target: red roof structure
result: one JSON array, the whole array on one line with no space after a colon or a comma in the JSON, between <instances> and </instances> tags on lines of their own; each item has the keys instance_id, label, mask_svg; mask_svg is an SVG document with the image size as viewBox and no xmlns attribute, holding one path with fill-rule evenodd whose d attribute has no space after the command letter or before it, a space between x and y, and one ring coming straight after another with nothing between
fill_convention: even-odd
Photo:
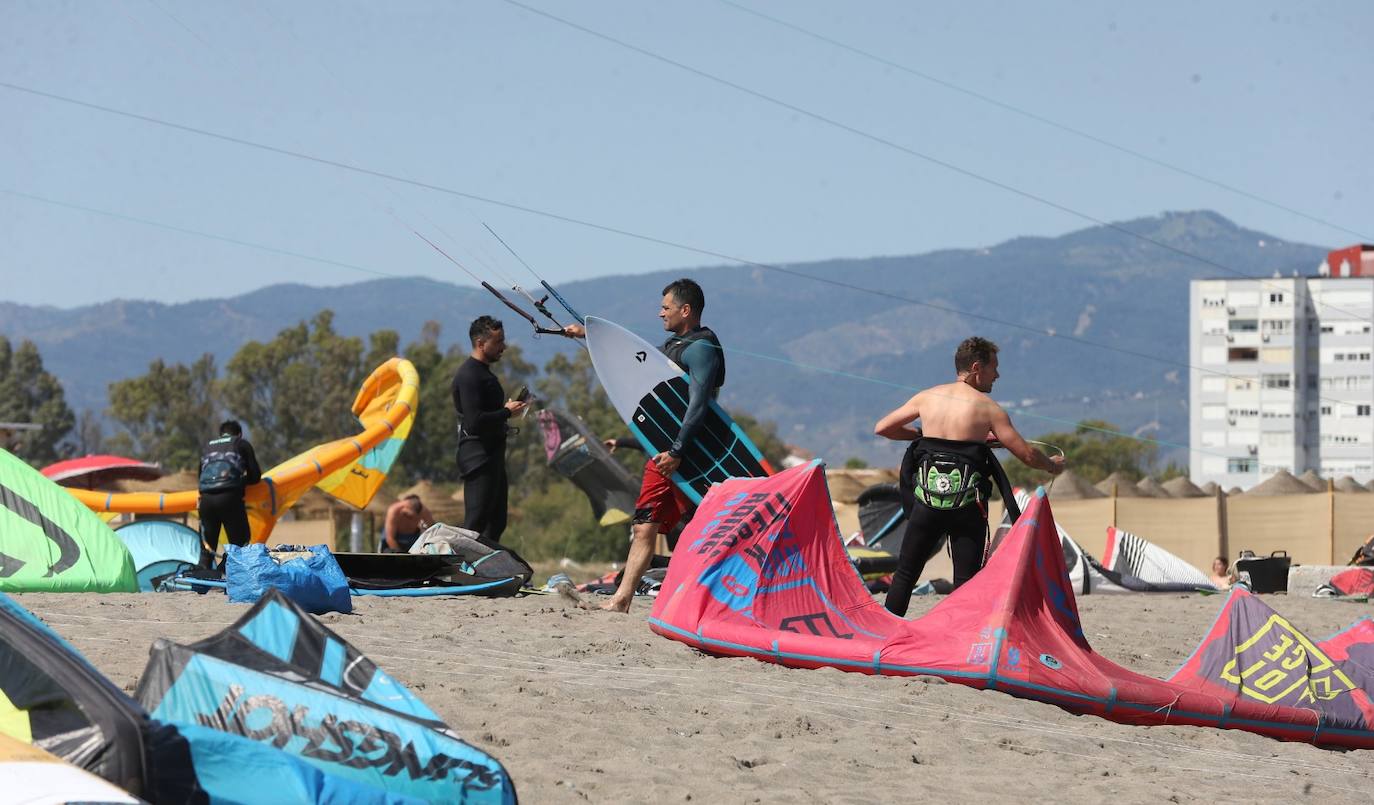
<instances>
[{"instance_id":1,"label":"red roof structure","mask_svg":"<svg viewBox=\"0 0 1374 805\"><path fill-rule=\"evenodd\" d=\"M66 487L92 489L104 486L118 480L136 480L149 481L158 479L165 474L160 465L112 455L89 455L84 457L60 461L43 468L40 472L50 480Z\"/></svg>"}]
</instances>

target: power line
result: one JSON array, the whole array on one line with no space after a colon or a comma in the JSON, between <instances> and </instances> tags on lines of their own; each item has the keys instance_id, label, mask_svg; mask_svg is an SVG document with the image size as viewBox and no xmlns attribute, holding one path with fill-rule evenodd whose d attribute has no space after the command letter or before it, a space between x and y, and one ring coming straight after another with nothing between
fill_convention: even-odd
<instances>
[{"instance_id":1,"label":"power line","mask_svg":"<svg viewBox=\"0 0 1374 805\"><path fill-rule=\"evenodd\" d=\"M1287 289L1267 282L1265 278L1253 276L1216 261L1133 231L1119 224L1105 220L1032 192L982 174L825 115L659 54L610 35L515 0L500 0L508 4L651 59L856 136L977 181L1117 232L1166 251L1242 278L1257 280L1278 290ZM1352 317L1359 321L1372 321L1354 312L1321 302L1322 306Z\"/></svg>"},{"instance_id":2,"label":"power line","mask_svg":"<svg viewBox=\"0 0 1374 805\"><path fill-rule=\"evenodd\" d=\"M911 299L888 293L878 292L852 284L840 282L807 274L803 272L792 271L776 266L745 260L728 255L679 244L664 240L644 236L633 233L549 213L467 193L411 180L401 178L340 162L320 158L301 152L296 152L265 145L205 130L174 123L150 117L72 99L11 84L0 82L0 86L4 86L18 91L27 92L56 100L66 101L98 110L129 117L156 124L168 126L186 131L262 149L309 160L386 179L415 185L423 188L436 190L484 202L507 207L518 210L592 227L603 230L676 247L714 256L733 261L790 274L799 277L836 285L860 292L873 293L893 299L919 305L930 307L954 314L980 319L1005 326L1020 329L1038 335L1064 338L1081 343L1146 359L1160 361L1190 368L1197 368L1202 371L1227 377L1224 373L1210 371L1175 361L1170 361L1151 355L1113 347L1108 347L1085 340L1067 336L1062 336L1024 325L997 319L993 317L979 315L955 309L923 302L919 300ZM288 251L240 240L163 224L145 219L141 219L69 204L15 191L1 191L17 196L27 198L32 200L66 206L88 212L109 215L113 217L189 234L206 237L252 248L264 250L293 257L336 265L375 274L394 277L399 275L390 274L347 263L319 258ZM736 350L754 357L776 361L793 365L797 367L865 380L890 385L897 388L912 389L913 387L895 384L842 372L803 364L783 358L756 353L748 353L741 350ZM1168 446L1189 449L1185 446L1163 441L1143 438L1104 429L1104 432L1139 440ZM1154 243L1152 239L1137 235L1116 225L1101 222L1089 216L1082 216L1087 219L1136 237ZM1209 263L1228 270L1226 267L1179 249L1156 243L1158 245L1183 255ZM1026 411L1021 411L1028 416L1068 424L1075 424L1065 420L1047 417ZM519 3L512 2L512 4L525 8L529 8ZM543 13L530 8L536 13ZM581 30L580 26L573 25ZM1254 280L1258 278L1248 277ZM1195 451L1204 453L1207 451Z\"/></svg>"},{"instance_id":3,"label":"power line","mask_svg":"<svg viewBox=\"0 0 1374 805\"><path fill-rule=\"evenodd\" d=\"M746 6L733 0L717 0L722 4L771 23L780 26L949 90L1127 155L1150 164L1287 213L1353 236L1363 241L1374 240L1371 236L1288 206L1257 194L1176 165L1123 145L957 84L929 73L883 57L869 51Z\"/></svg>"},{"instance_id":4,"label":"power line","mask_svg":"<svg viewBox=\"0 0 1374 805\"><path fill-rule=\"evenodd\" d=\"M1109 352L1127 355L1174 367L1190 369L1229 379L1242 379L1234 375L1147 353L1099 343L1093 340L1067 335L894 293L875 289L686 244L452 188L212 131L0 81L1 87L115 115L272 153L429 190L643 241L653 243L875 296L999 325L1038 336L1058 339Z\"/></svg>"},{"instance_id":5,"label":"power line","mask_svg":"<svg viewBox=\"0 0 1374 805\"><path fill-rule=\"evenodd\" d=\"M290 257L337 266L389 278L403 279L407 277L358 265L305 254L240 239L163 223L149 219L95 208L8 189L0 188L0 193L91 214L106 216L119 220L204 238ZM786 357L736 348L721 347L725 352L787 365L800 369L883 386L904 391L920 391L915 386L797 361ZM1179 448L1205 455L1228 456L1175 443L1102 428L1087 426L1065 419L1038 414L1024 408L1008 406L1011 411L1027 417L1130 439L1166 447ZM827 283L827 279L799 273L796 275ZM459 263L461 268L480 283L480 278ZM990 322L1012 326L1018 326L988 317ZM974 315L951 309L940 308L958 315ZM1025 328L1034 334L1049 335L1033 328ZM862 291L870 290L847 284L843 286ZM778 268L762 264L756 264L764 268ZM1122 351L1118 348L1102 347L1109 350ZM892 293L879 295L893 297Z\"/></svg>"},{"instance_id":6,"label":"power line","mask_svg":"<svg viewBox=\"0 0 1374 805\"><path fill-rule=\"evenodd\" d=\"M406 278L401 275L369 267L311 255L204 231L191 229L147 219L81 205L0 187L0 193L42 203L179 233L214 240L283 256L340 267L388 278Z\"/></svg>"}]
</instances>

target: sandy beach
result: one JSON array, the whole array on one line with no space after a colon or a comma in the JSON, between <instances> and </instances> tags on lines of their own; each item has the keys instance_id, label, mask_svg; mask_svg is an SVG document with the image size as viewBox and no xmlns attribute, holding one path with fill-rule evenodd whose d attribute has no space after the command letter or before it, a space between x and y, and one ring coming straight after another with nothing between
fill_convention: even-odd
<instances>
[{"instance_id":1,"label":"sandy beach","mask_svg":"<svg viewBox=\"0 0 1374 805\"><path fill-rule=\"evenodd\" d=\"M931 678L875 677L832 670L794 670L749 659L712 657L653 634L644 622L652 602L640 599L629 617L580 609L556 595L512 599L356 599L353 615L328 614L321 619L410 687L469 741L500 759L511 773L523 802L873 802L938 797L943 801L1290 802L1310 797L1339 802L1368 802L1374 752L1327 750L1236 731L1180 727L1128 727L995 692L983 692ZM191 642L217 632L246 610L218 595L166 594L81 595L27 594L15 598L66 637L115 682L132 693L155 637ZM1134 670L1165 677L1192 651L1221 606L1221 596L1089 596L1078 601L1087 635L1097 652ZM1368 605L1268 596L1265 600L1313 637L1322 638L1368 613ZM918 617L939 599L917 597L911 614Z\"/></svg>"}]
</instances>

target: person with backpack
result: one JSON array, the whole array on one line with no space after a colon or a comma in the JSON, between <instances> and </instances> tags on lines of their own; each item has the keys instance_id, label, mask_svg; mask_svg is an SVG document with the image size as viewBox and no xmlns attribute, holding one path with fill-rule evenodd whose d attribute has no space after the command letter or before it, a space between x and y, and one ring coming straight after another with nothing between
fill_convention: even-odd
<instances>
[{"instance_id":1,"label":"person with backpack","mask_svg":"<svg viewBox=\"0 0 1374 805\"><path fill-rule=\"evenodd\" d=\"M245 487L261 482L262 474L253 447L242 435L242 427L237 421L229 420L220 424L219 435L204 446L200 463L198 508L202 535L202 564L207 564L213 558L222 527L230 544L241 546L247 545L251 537L244 499Z\"/></svg>"},{"instance_id":2,"label":"person with backpack","mask_svg":"<svg viewBox=\"0 0 1374 805\"><path fill-rule=\"evenodd\" d=\"M989 434L1027 466L1058 475L1066 468L1064 456L1049 457L1027 443L1012 424L1008 413L989 396L999 375L998 348L993 342L976 336L963 340L953 357L957 380L924 390L876 422L875 435L898 441L910 441L901 465L900 481L908 511L908 521L898 562L884 607L897 616L906 615L913 587L942 537L948 537L953 563L953 586L957 590L983 567L988 529L986 504L997 475L1005 477L987 442ZM920 419L920 429L910 424Z\"/></svg>"}]
</instances>

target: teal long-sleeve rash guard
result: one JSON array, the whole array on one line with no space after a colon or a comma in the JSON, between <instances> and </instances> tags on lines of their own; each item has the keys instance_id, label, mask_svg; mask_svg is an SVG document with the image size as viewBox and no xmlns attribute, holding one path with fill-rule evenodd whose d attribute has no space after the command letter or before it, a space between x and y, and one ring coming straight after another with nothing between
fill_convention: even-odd
<instances>
[{"instance_id":1,"label":"teal long-sleeve rash guard","mask_svg":"<svg viewBox=\"0 0 1374 805\"><path fill-rule=\"evenodd\" d=\"M699 431L711 400L715 398L721 385L719 379L725 365L721 347L702 339L689 344L682 354L681 363L689 377L689 393L688 406L677 438L668 450L670 455L680 458L687 444L693 440Z\"/></svg>"}]
</instances>

